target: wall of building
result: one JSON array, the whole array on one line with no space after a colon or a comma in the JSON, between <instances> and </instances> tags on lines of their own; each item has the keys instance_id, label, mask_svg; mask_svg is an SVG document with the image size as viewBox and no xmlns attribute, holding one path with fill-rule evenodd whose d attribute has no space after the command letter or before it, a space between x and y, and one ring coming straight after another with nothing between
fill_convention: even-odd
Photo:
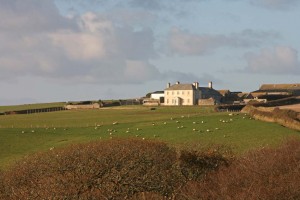
<instances>
[{"instance_id":1,"label":"wall of building","mask_svg":"<svg viewBox=\"0 0 300 200\"><path fill-rule=\"evenodd\" d=\"M195 100L194 99L195 95L193 90L168 90L164 92L165 100L164 105L170 106L177 105L193 105L195 104Z\"/></svg>"},{"instance_id":2,"label":"wall of building","mask_svg":"<svg viewBox=\"0 0 300 200\"><path fill-rule=\"evenodd\" d=\"M214 99L212 98L208 98L210 99L199 99L198 101L198 105L215 105L216 103Z\"/></svg>"},{"instance_id":3,"label":"wall of building","mask_svg":"<svg viewBox=\"0 0 300 200\"><path fill-rule=\"evenodd\" d=\"M150 98L153 99L159 100L161 97L164 97L164 93L162 94L151 94Z\"/></svg>"}]
</instances>

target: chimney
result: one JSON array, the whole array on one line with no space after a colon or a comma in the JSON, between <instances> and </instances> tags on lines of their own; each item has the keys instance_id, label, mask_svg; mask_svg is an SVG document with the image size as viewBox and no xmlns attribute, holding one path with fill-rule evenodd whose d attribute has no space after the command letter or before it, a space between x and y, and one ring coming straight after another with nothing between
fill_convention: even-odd
<instances>
[{"instance_id":1,"label":"chimney","mask_svg":"<svg viewBox=\"0 0 300 200\"><path fill-rule=\"evenodd\" d=\"M176 84L180 84L179 80L178 82L177 80Z\"/></svg>"},{"instance_id":2,"label":"chimney","mask_svg":"<svg viewBox=\"0 0 300 200\"><path fill-rule=\"evenodd\" d=\"M199 87L199 82L195 82L195 86L197 90Z\"/></svg>"},{"instance_id":3,"label":"chimney","mask_svg":"<svg viewBox=\"0 0 300 200\"><path fill-rule=\"evenodd\" d=\"M208 84L208 88L212 89L213 87L212 81L211 80Z\"/></svg>"},{"instance_id":4,"label":"chimney","mask_svg":"<svg viewBox=\"0 0 300 200\"><path fill-rule=\"evenodd\" d=\"M167 83L167 88L170 88L171 84L172 83Z\"/></svg>"}]
</instances>

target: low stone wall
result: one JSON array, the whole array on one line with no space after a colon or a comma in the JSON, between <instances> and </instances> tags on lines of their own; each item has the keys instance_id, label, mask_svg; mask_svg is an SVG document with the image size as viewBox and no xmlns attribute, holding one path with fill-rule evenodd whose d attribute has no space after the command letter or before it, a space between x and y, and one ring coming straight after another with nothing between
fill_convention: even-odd
<instances>
[{"instance_id":1,"label":"low stone wall","mask_svg":"<svg viewBox=\"0 0 300 200\"><path fill-rule=\"evenodd\" d=\"M298 118L298 113L294 111L290 110L284 110L277 108L270 108L256 107L249 105L247 105L242 111L243 113L247 113L252 117L259 120L269 122L274 122L286 127L300 131L300 121Z\"/></svg>"},{"instance_id":2,"label":"low stone wall","mask_svg":"<svg viewBox=\"0 0 300 200\"><path fill-rule=\"evenodd\" d=\"M81 105L68 105L64 107L69 110L74 109L99 109L100 107L101 106L97 103L93 103L95 104Z\"/></svg>"}]
</instances>

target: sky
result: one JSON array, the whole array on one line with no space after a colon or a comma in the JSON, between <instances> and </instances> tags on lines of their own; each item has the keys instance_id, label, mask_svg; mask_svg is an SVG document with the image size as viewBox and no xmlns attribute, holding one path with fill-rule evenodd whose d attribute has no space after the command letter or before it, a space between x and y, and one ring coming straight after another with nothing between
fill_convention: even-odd
<instances>
[{"instance_id":1,"label":"sky","mask_svg":"<svg viewBox=\"0 0 300 200\"><path fill-rule=\"evenodd\" d=\"M192 83L198 81L202 87L206 87L211 80L215 89L248 92L256 90L264 83L300 83L300 60L299 56L300 44L300 0L0 0L0 105L87 100L137 98L158 90L164 90L168 82Z\"/></svg>"}]
</instances>

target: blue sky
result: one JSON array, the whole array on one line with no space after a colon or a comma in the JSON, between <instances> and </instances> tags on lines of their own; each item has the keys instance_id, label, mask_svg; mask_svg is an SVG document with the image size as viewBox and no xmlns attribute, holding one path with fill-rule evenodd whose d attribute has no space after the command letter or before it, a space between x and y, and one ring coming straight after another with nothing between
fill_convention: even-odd
<instances>
[{"instance_id":1,"label":"blue sky","mask_svg":"<svg viewBox=\"0 0 300 200\"><path fill-rule=\"evenodd\" d=\"M201 86L207 86L208 81L213 81L214 88L248 92L258 89L262 83L299 83L300 67L299 51L300 47L300 0L294 0L42 0L0 0L0 105L61 101L133 98L140 97L151 91L163 90L168 82L180 81L186 83L199 82Z\"/></svg>"}]
</instances>

